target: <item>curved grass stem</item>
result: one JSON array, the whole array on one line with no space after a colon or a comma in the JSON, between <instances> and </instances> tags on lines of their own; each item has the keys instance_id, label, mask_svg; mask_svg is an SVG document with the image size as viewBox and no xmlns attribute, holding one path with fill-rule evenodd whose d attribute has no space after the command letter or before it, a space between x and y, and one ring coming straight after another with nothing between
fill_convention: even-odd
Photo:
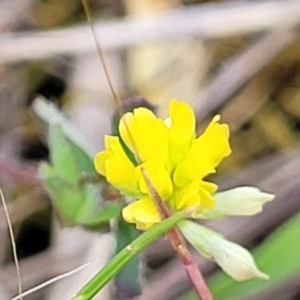
<instances>
[{"instance_id":1,"label":"curved grass stem","mask_svg":"<svg viewBox=\"0 0 300 300\"><path fill-rule=\"evenodd\" d=\"M122 268L135 256L141 251L149 244L162 234L169 230L176 224L186 218L190 216L190 211L182 211L175 214L169 218L158 224L154 226L145 232L136 239L130 244L113 257L105 267L101 270L84 286L72 300L89 300L93 298L111 279L115 277Z\"/></svg>"}]
</instances>

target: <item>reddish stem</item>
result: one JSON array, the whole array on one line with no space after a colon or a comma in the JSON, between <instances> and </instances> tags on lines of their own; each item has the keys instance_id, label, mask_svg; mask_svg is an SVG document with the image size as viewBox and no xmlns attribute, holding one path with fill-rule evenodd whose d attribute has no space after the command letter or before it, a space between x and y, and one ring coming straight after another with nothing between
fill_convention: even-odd
<instances>
[{"instance_id":1,"label":"reddish stem","mask_svg":"<svg viewBox=\"0 0 300 300\"><path fill-rule=\"evenodd\" d=\"M185 240L180 231L176 226L167 232L168 238L181 260L185 268L187 274L190 279L197 294L199 299L206 300L213 300L213 297L205 281L201 272L195 262L191 254L186 245ZM157 191L154 187L146 170L142 168L143 175L150 193L154 201L160 215L163 220L170 217L169 209L165 202L161 198Z\"/></svg>"},{"instance_id":2,"label":"reddish stem","mask_svg":"<svg viewBox=\"0 0 300 300\"><path fill-rule=\"evenodd\" d=\"M181 260L183 264L187 274L192 283L196 293L200 299L205 300L213 300L213 297L206 283L200 270L194 260L190 252L187 247L184 239L181 233L177 227L171 229L167 234L170 241L173 247L177 253Z\"/></svg>"}]
</instances>

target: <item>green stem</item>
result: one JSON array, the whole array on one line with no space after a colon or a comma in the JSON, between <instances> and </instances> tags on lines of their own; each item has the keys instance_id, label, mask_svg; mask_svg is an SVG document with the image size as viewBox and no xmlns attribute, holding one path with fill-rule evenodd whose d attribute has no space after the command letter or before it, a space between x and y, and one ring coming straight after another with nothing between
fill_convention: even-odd
<instances>
[{"instance_id":1,"label":"green stem","mask_svg":"<svg viewBox=\"0 0 300 300\"><path fill-rule=\"evenodd\" d=\"M115 256L110 260L108 264L91 279L78 293L72 300L89 300L93 298L111 279L117 275L117 274L126 264L149 244L162 234L167 231L180 221L188 217L190 213L189 211L182 211L175 214L169 218L154 226L145 232L136 239L130 244L122 250Z\"/></svg>"}]
</instances>

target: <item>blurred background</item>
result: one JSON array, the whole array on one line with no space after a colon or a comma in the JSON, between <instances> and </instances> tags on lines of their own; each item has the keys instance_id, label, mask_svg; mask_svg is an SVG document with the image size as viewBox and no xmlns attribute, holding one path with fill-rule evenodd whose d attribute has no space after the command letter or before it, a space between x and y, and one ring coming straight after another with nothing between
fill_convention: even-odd
<instances>
[{"instance_id":1,"label":"blurred background","mask_svg":"<svg viewBox=\"0 0 300 300\"><path fill-rule=\"evenodd\" d=\"M277 299L300 300L300 224L298 212L300 208L300 36L300 4L298 0L247 1L155 0L89 0L98 39L104 52L113 85L122 99L138 96L144 97L157 107L159 116L167 116L169 99L176 98L187 102L195 109L199 133L215 113L221 114L222 121L230 125L233 154L223 162L213 180L218 182L220 190L243 185L253 185L276 195L276 199L265 207L264 212L251 218L232 218L206 223L229 238L252 250L262 271L271 275L268 282L253 280L244 284L233 282L219 270L216 265L193 252L198 264L208 280L216 299ZM80 0L76 0L0 0L0 183L5 195L14 229L24 289L30 288L94 259L98 259L93 265L76 275L49 286L27 297L26 299L69 299L109 258L115 246L113 234L89 232L78 227L64 227L51 205L51 201L41 184L37 171L40 162L49 159L49 149L40 123L32 111L31 104L39 94L57 105L68 117L88 142L95 153L103 149L103 135L111 133L111 119L116 107L105 79L95 43ZM190 289L190 285L183 268L167 241L163 237L145 250L141 256L142 293L133 297L117 292L113 283L96 299L169 300L173 299L188 300L196 299ZM9 299L17 294L17 284L6 218L0 206L0 299Z\"/></svg>"}]
</instances>

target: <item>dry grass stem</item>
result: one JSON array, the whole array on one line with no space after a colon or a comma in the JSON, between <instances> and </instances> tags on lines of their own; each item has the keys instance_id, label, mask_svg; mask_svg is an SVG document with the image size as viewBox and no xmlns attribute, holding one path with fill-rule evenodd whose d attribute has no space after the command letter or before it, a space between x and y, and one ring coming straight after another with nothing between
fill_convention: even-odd
<instances>
[{"instance_id":1,"label":"dry grass stem","mask_svg":"<svg viewBox=\"0 0 300 300\"><path fill-rule=\"evenodd\" d=\"M0 196L1 200L4 210L8 227L9 231L10 239L12 247L13 257L15 265L17 276L18 287L18 291L21 296L22 293L22 285L20 268L18 258L15 240L14 234L11 221L10 218L9 211L8 211L4 195L1 186L0 188ZM21 300L23 299L22 295L19 299Z\"/></svg>"}]
</instances>

